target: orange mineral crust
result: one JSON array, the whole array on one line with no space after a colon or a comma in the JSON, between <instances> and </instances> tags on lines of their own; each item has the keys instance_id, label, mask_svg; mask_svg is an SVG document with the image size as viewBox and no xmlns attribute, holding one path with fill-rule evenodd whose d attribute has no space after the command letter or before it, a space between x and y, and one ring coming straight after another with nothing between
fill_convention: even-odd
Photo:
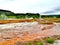
<instances>
[{"instance_id":1,"label":"orange mineral crust","mask_svg":"<svg viewBox=\"0 0 60 45\"><path fill-rule=\"evenodd\" d=\"M22 43L30 41L34 41L35 38L36 40L36 36L40 36L38 34L34 34L30 36L28 35L26 35L21 37L17 37L7 40L0 42L0 45L9 45L12 44L10 45L15 45L16 42L22 42Z\"/></svg>"},{"instance_id":2,"label":"orange mineral crust","mask_svg":"<svg viewBox=\"0 0 60 45\"><path fill-rule=\"evenodd\" d=\"M17 42L24 43L31 41L32 42L37 39L40 40L45 40L46 37L51 37L57 35L55 36L60 35L60 28L58 24L50 24L52 25L46 24L41 24L35 23L37 24L33 23L30 23L32 24L28 23L26 25L26 23L23 25L20 24L22 23L15 23L17 24L13 23L15 24L11 23L13 24L6 24L11 26L13 27L8 28L4 27L3 29L1 26L0 32L1 30L0 35L0 45L16 45Z\"/></svg>"}]
</instances>

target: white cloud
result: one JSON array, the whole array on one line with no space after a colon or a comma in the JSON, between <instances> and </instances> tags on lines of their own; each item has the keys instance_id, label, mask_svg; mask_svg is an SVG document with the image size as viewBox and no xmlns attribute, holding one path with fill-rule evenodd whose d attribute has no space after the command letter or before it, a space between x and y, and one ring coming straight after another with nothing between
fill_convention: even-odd
<instances>
[{"instance_id":1,"label":"white cloud","mask_svg":"<svg viewBox=\"0 0 60 45\"><path fill-rule=\"evenodd\" d=\"M29 12L38 12L39 13L47 11L52 9L55 8L55 7L60 5L59 0L1 0L3 1L0 0L0 2L4 2L2 3L0 3L0 9L3 9L10 10L17 13L18 12L24 13Z\"/></svg>"}]
</instances>

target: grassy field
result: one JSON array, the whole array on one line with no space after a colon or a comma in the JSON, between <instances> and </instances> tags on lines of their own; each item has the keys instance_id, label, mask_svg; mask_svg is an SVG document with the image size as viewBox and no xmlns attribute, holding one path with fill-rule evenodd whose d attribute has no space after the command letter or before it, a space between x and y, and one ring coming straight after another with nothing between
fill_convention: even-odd
<instances>
[{"instance_id":1,"label":"grassy field","mask_svg":"<svg viewBox=\"0 0 60 45\"><path fill-rule=\"evenodd\" d=\"M12 23L23 22L31 22L36 21L43 24L47 23L47 24L55 22L58 23L60 23L60 18L43 18L41 19L37 18L35 19L21 19L17 20L19 19L11 20L0 20L0 24L8 23Z\"/></svg>"},{"instance_id":2,"label":"grassy field","mask_svg":"<svg viewBox=\"0 0 60 45\"><path fill-rule=\"evenodd\" d=\"M60 23L60 18L42 18L45 20L49 22L53 22Z\"/></svg>"},{"instance_id":3,"label":"grassy field","mask_svg":"<svg viewBox=\"0 0 60 45\"><path fill-rule=\"evenodd\" d=\"M33 19L33 20L38 22L42 24L49 24L56 23L60 23L60 18L43 18L41 19Z\"/></svg>"}]
</instances>

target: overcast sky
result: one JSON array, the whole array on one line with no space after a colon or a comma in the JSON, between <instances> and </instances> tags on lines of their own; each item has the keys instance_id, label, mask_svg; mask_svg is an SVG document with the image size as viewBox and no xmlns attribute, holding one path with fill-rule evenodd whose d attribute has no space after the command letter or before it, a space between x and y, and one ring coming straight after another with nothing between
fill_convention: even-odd
<instances>
[{"instance_id":1,"label":"overcast sky","mask_svg":"<svg viewBox=\"0 0 60 45\"><path fill-rule=\"evenodd\" d=\"M0 0L0 9L10 10L16 13L28 13L26 12L30 13L34 13L47 14L60 14L60 0Z\"/></svg>"}]
</instances>

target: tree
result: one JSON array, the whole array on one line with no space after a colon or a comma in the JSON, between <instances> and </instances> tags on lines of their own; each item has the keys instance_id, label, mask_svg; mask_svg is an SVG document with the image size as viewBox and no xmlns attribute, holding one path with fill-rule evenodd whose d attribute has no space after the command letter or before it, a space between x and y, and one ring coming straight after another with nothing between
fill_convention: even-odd
<instances>
[{"instance_id":1,"label":"tree","mask_svg":"<svg viewBox=\"0 0 60 45\"><path fill-rule=\"evenodd\" d=\"M8 16L7 18L6 14L2 13L0 16L0 20L7 20Z\"/></svg>"}]
</instances>

